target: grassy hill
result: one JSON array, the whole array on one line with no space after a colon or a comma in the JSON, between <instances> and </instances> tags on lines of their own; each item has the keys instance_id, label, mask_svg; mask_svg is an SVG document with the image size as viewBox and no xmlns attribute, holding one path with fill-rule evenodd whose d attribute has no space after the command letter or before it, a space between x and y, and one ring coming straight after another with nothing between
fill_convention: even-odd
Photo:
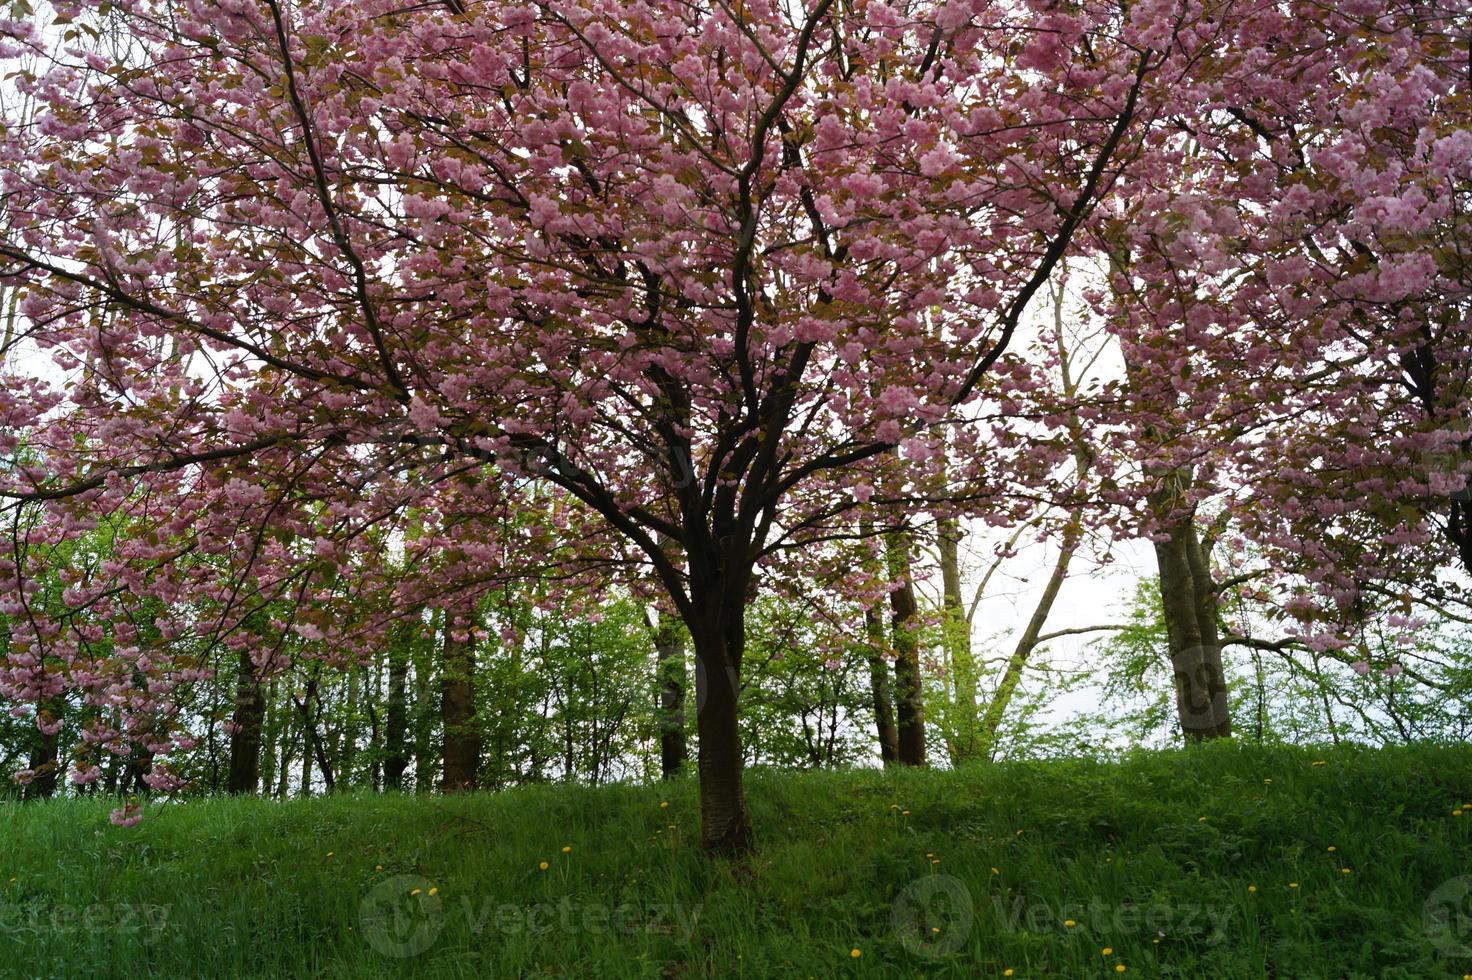
<instances>
[{"instance_id":1,"label":"grassy hill","mask_svg":"<svg viewBox=\"0 0 1472 980\"><path fill-rule=\"evenodd\" d=\"M458 798L345 796L285 803L224 799L150 808L145 822L126 830L106 823L107 803L71 800L0 807L0 974L19 976L297 977L318 976L493 977L959 977L1424 978L1472 975L1472 876L1472 748L1431 746L1386 751L1271 749L1229 745L1131 757L1115 765L1072 760L938 772L752 773L749 788L760 851L746 867L709 862L698 852L696 786L544 787Z\"/></svg>"}]
</instances>

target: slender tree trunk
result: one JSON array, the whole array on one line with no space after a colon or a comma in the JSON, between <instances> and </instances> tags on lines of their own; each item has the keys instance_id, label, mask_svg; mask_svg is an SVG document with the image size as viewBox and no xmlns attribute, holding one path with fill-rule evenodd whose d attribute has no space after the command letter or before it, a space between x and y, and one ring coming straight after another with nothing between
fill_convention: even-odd
<instances>
[{"instance_id":1,"label":"slender tree trunk","mask_svg":"<svg viewBox=\"0 0 1472 980\"><path fill-rule=\"evenodd\" d=\"M263 693L254 663L248 651L242 649L238 659L235 709L232 719L229 766L226 790L232 794L254 794L258 788L265 705Z\"/></svg>"},{"instance_id":2,"label":"slender tree trunk","mask_svg":"<svg viewBox=\"0 0 1472 980\"><path fill-rule=\"evenodd\" d=\"M886 539L887 560L891 579L900 583L890 594L895 656L898 760L902 765L925 766L924 700L919 661L918 610L911 571L910 543L907 535L902 532L891 532Z\"/></svg>"},{"instance_id":3,"label":"slender tree trunk","mask_svg":"<svg viewBox=\"0 0 1472 980\"><path fill-rule=\"evenodd\" d=\"M898 734L895 720L894 687L889 665L884 655L887 648L882 610L876 606L865 609L866 659L869 667L871 691L877 737L879 744L881 761L886 767L898 762Z\"/></svg>"},{"instance_id":4,"label":"slender tree trunk","mask_svg":"<svg viewBox=\"0 0 1472 980\"><path fill-rule=\"evenodd\" d=\"M442 791L446 793L464 792L476 789L480 757L480 738L477 726L474 687L475 655L473 635L456 636L462 630L469 630L473 624L469 618L457 623L447 616L445 622L441 683L441 718L443 729L443 768Z\"/></svg>"},{"instance_id":5,"label":"slender tree trunk","mask_svg":"<svg viewBox=\"0 0 1472 980\"><path fill-rule=\"evenodd\" d=\"M261 741L262 747L258 785L263 795L270 796L274 787L279 760L278 755L280 713L277 703L277 689L275 679L262 689L263 721Z\"/></svg>"},{"instance_id":6,"label":"slender tree trunk","mask_svg":"<svg viewBox=\"0 0 1472 980\"><path fill-rule=\"evenodd\" d=\"M394 632L388 655L388 687L384 739L383 782L386 790L399 791L403 789L403 775L408 763L406 735L408 722L406 689L410 635L408 629Z\"/></svg>"},{"instance_id":7,"label":"slender tree trunk","mask_svg":"<svg viewBox=\"0 0 1472 980\"><path fill-rule=\"evenodd\" d=\"M951 672L953 694L949 704L948 737L952 762L958 764L976 758L979 752L979 739L977 714L978 672L971 646L970 629L962 597L958 547L963 536L958 521L951 516L938 519L938 545L943 592L943 639Z\"/></svg>"},{"instance_id":8,"label":"slender tree trunk","mask_svg":"<svg viewBox=\"0 0 1472 980\"><path fill-rule=\"evenodd\" d=\"M678 619L660 611L655 628L656 663L658 687L658 709L657 716L660 734L661 768L662 779L671 779L680 773L688 758L685 731L684 707L686 678L684 632Z\"/></svg>"},{"instance_id":9,"label":"slender tree trunk","mask_svg":"<svg viewBox=\"0 0 1472 980\"><path fill-rule=\"evenodd\" d=\"M440 760L434 749L433 729L438 713L432 694L433 660L434 642L416 643L413 649L414 689L413 723L414 735L415 792L428 793L435 783L435 774ZM428 632L430 637L438 637L444 618L443 613L437 610L432 617Z\"/></svg>"},{"instance_id":10,"label":"slender tree trunk","mask_svg":"<svg viewBox=\"0 0 1472 980\"><path fill-rule=\"evenodd\" d=\"M1021 680L1025 668L1038 643L1038 639L1053 607L1081 539L1082 529L1082 511L1075 510L1064 529L1060 550L1049 579L1028 623L1015 645L1002 677L981 720L978 747L981 754L989 758L993 756L1005 712Z\"/></svg>"},{"instance_id":11,"label":"slender tree trunk","mask_svg":"<svg viewBox=\"0 0 1472 980\"><path fill-rule=\"evenodd\" d=\"M360 703L366 664L359 664L350 668L345 713L342 723L342 734L336 765L339 781L344 787L351 787L362 732L361 709Z\"/></svg>"}]
</instances>

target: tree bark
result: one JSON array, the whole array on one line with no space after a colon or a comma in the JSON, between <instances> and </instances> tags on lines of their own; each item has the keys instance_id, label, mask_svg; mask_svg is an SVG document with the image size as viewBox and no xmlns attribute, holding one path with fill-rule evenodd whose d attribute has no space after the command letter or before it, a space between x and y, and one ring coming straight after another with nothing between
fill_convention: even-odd
<instances>
[{"instance_id":1,"label":"tree bark","mask_svg":"<svg viewBox=\"0 0 1472 980\"><path fill-rule=\"evenodd\" d=\"M898 762L898 733L895 721L894 688L889 666L884 654L887 647L882 611L876 606L865 609L866 658L870 672L871 690L877 738L879 743L881 761L886 767Z\"/></svg>"},{"instance_id":2,"label":"tree bark","mask_svg":"<svg viewBox=\"0 0 1472 980\"><path fill-rule=\"evenodd\" d=\"M911 571L910 543L907 535L902 532L892 532L885 538L890 577L900 584L890 592L895 658L897 722L897 753L899 763L912 766L925 766L924 702L919 661L918 610Z\"/></svg>"},{"instance_id":3,"label":"tree bark","mask_svg":"<svg viewBox=\"0 0 1472 980\"><path fill-rule=\"evenodd\" d=\"M442 791L446 793L464 792L476 789L480 757L480 738L475 716L476 710L473 681L475 666L474 638L455 639L456 631L471 629L470 618L455 624L447 615L445 624L441 684L441 719L443 727L443 766Z\"/></svg>"},{"instance_id":4,"label":"tree bark","mask_svg":"<svg viewBox=\"0 0 1472 980\"><path fill-rule=\"evenodd\" d=\"M979 679L971 644L970 630L961 590L959 546L963 534L955 517L943 517L938 520L937 538L943 593L943 640L952 679L952 694L948 708L948 741L952 764L959 764L975 758L979 753L977 701Z\"/></svg>"},{"instance_id":5,"label":"tree bark","mask_svg":"<svg viewBox=\"0 0 1472 980\"><path fill-rule=\"evenodd\" d=\"M1230 736L1231 728L1220 642L1217 626L1217 600L1206 559L1197 534L1193 515L1188 512L1168 524L1169 541L1156 542L1155 549L1159 571L1161 595L1175 685L1178 718L1183 737L1190 742ZM1160 495L1157 513L1165 513L1172 501Z\"/></svg>"},{"instance_id":6,"label":"tree bark","mask_svg":"<svg viewBox=\"0 0 1472 980\"><path fill-rule=\"evenodd\" d=\"M403 774L408 765L407 736L408 717L406 696L408 661L409 628L395 631L390 641L388 675L388 686L385 725L385 752L383 764L383 781L386 790L399 791L403 789Z\"/></svg>"},{"instance_id":7,"label":"tree bark","mask_svg":"<svg viewBox=\"0 0 1472 980\"><path fill-rule=\"evenodd\" d=\"M1038 644L1038 639L1064 582L1082 536L1082 510L1075 510L1064 529L1059 553L1049 579L1028 623L1018 641L980 723L978 751L989 758L994 755L997 738L1005 712L1020 682L1027 663Z\"/></svg>"},{"instance_id":8,"label":"tree bark","mask_svg":"<svg viewBox=\"0 0 1472 980\"><path fill-rule=\"evenodd\" d=\"M235 709L233 714L229 766L226 789L229 794L254 794L259 784L263 728L265 712L265 699L254 662L247 650L241 650L238 661Z\"/></svg>"},{"instance_id":9,"label":"tree bark","mask_svg":"<svg viewBox=\"0 0 1472 980\"><path fill-rule=\"evenodd\" d=\"M709 853L739 857L751 851L754 841L743 789L743 760L738 718L741 660L744 650L744 601L727 606L717 602L714 609L707 607L691 631L697 662L697 730L699 738L698 774L701 794L702 844Z\"/></svg>"},{"instance_id":10,"label":"tree bark","mask_svg":"<svg viewBox=\"0 0 1472 980\"><path fill-rule=\"evenodd\" d=\"M23 799L47 799L53 797L59 784L59 732L47 734L37 729L34 733L32 745L27 767L35 774L24 788ZM41 710L42 716L53 721L61 720L63 705L59 698L46 701Z\"/></svg>"},{"instance_id":11,"label":"tree bark","mask_svg":"<svg viewBox=\"0 0 1472 980\"><path fill-rule=\"evenodd\" d=\"M655 627L656 666L658 686L658 707L657 716L660 733L661 773L663 779L675 778L683 769L688 757L684 726L685 722L684 710L686 677L684 636L679 619L660 611Z\"/></svg>"}]
</instances>

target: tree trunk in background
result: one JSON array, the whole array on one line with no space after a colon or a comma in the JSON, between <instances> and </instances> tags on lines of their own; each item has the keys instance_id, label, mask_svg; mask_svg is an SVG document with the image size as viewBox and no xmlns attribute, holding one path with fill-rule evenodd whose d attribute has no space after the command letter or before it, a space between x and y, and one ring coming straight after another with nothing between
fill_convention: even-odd
<instances>
[{"instance_id":1,"label":"tree trunk in background","mask_svg":"<svg viewBox=\"0 0 1472 980\"><path fill-rule=\"evenodd\" d=\"M232 794L254 794L257 790L259 781L265 701L255 665L248 651L241 650L238 661L235 708L232 720L229 767L226 790Z\"/></svg>"},{"instance_id":2,"label":"tree trunk in background","mask_svg":"<svg viewBox=\"0 0 1472 980\"><path fill-rule=\"evenodd\" d=\"M436 611L428 628L426 642L419 642L412 647L411 658L414 674L414 701L411 714L414 739L415 793L428 793L435 784L439 761L433 737L433 729L438 716L438 706L435 702L432 685L435 639L439 636L443 621L443 613Z\"/></svg>"},{"instance_id":3,"label":"tree trunk in background","mask_svg":"<svg viewBox=\"0 0 1472 980\"><path fill-rule=\"evenodd\" d=\"M276 683L274 679L263 690L263 720L258 784L263 795L268 796L273 792L278 766L279 714Z\"/></svg>"},{"instance_id":4,"label":"tree trunk in background","mask_svg":"<svg viewBox=\"0 0 1472 980\"><path fill-rule=\"evenodd\" d=\"M901 583L890 594L895 656L898 761L903 765L925 766L924 702L919 661L918 613L911 571L910 540L904 532L892 532L886 536L887 559L890 578Z\"/></svg>"},{"instance_id":5,"label":"tree trunk in background","mask_svg":"<svg viewBox=\"0 0 1472 980\"><path fill-rule=\"evenodd\" d=\"M475 652L473 635L465 635L463 639L456 639L456 632L470 629L474 626L472 618L457 621L447 616L445 621L441 682L441 719L443 730L443 776L441 786L444 793L464 792L476 789L480 755L480 739L475 717L476 711L474 688Z\"/></svg>"},{"instance_id":6,"label":"tree trunk in background","mask_svg":"<svg viewBox=\"0 0 1472 980\"><path fill-rule=\"evenodd\" d=\"M340 782L347 787L353 786L353 768L356 762L362 731L361 712L360 704L362 683L367 664L359 664L350 668L345 713L342 723L342 735L336 766Z\"/></svg>"},{"instance_id":7,"label":"tree trunk in background","mask_svg":"<svg viewBox=\"0 0 1472 980\"><path fill-rule=\"evenodd\" d=\"M1217 600L1206 557L1198 537L1193 514L1188 513L1175 519L1165 529L1172 539L1155 544L1163 609L1174 677L1178 717L1183 737L1190 742L1230 736L1231 728L1217 619ZM1157 514L1169 513L1173 501L1164 492L1151 495Z\"/></svg>"},{"instance_id":8,"label":"tree trunk in background","mask_svg":"<svg viewBox=\"0 0 1472 980\"><path fill-rule=\"evenodd\" d=\"M59 783L59 731L48 735L38 729L34 731L32 746L27 767L35 774L22 793L24 799L47 799L54 795ZM60 699L52 699L42 705L40 715L54 722L62 719L63 703Z\"/></svg>"},{"instance_id":9,"label":"tree trunk in background","mask_svg":"<svg viewBox=\"0 0 1472 980\"><path fill-rule=\"evenodd\" d=\"M978 749L981 755L990 758L994 755L998 735L1005 712L1019 684L1028 661L1038 644L1039 638L1067 574L1082 537L1082 510L1075 510L1064 529L1060 550L1049 579L1024 631L1015 646L996 690L992 696L980 724Z\"/></svg>"},{"instance_id":10,"label":"tree trunk in background","mask_svg":"<svg viewBox=\"0 0 1472 980\"><path fill-rule=\"evenodd\" d=\"M970 628L962 596L959 560L959 545L963 535L958 522L953 516L938 519L937 539L943 590L943 641L953 685L953 693L948 706L948 740L952 764L959 764L977 757L979 753L979 736L977 722L978 673L971 645Z\"/></svg>"},{"instance_id":11,"label":"tree trunk in background","mask_svg":"<svg viewBox=\"0 0 1472 980\"><path fill-rule=\"evenodd\" d=\"M896 729L893 684L890 669L884 653L887 648L882 610L876 606L865 609L866 659L869 667L876 731L882 763L887 767L898 761L898 733Z\"/></svg>"},{"instance_id":12,"label":"tree trunk in background","mask_svg":"<svg viewBox=\"0 0 1472 980\"><path fill-rule=\"evenodd\" d=\"M658 708L656 716L660 732L661 768L662 779L670 779L679 774L687 761L688 753L684 727L685 723L684 710L686 677L684 633L679 619L661 611L655 626L656 671L658 686Z\"/></svg>"},{"instance_id":13,"label":"tree trunk in background","mask_svg":"<svg viewBox=\"0 0 1472 980\"><path fill-rule=\"evenodd\" d=\"M409 645L412 634L409 628L394 631L391 637L388 655L388 685L384 739L383 782L386 790L399 791L403 789L403 775L408 763L406 735L408 722L406 695Z\"/></svg>"}]
</instances>

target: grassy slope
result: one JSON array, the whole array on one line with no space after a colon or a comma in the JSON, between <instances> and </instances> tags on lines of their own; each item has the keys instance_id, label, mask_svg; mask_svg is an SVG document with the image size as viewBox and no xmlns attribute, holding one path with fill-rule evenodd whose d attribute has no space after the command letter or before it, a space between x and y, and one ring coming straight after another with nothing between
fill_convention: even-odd
<instances>
[{"instance_id":1,"label":"grassy slope","mask_svg":"<svg viewBox=\"0 0 1472 980\"><path fill-rule=\"evenodd\" d=\"M105 804L74 801L0 808L0 973L21 976L746 976L964 976L1069 977L1115 976L1228 977L1459 977L1472 971L1456 944L1472 945L1472 917L1460 936L1428 937L1422 907L1441 883L1472 872L1472 812L1453 818L1453 808L1472 801L1472 748L1430 748L1374 752L1221 747L1132 757L1116 766L1071 760L944 772L752 774L748 791L761 841L748 870L707 862L698 852L696 787L537 788L464 798L342 797L279 804L254 800L211 800L155 809L132 830L107 825Z\"/></svg>"}]
</instances>

